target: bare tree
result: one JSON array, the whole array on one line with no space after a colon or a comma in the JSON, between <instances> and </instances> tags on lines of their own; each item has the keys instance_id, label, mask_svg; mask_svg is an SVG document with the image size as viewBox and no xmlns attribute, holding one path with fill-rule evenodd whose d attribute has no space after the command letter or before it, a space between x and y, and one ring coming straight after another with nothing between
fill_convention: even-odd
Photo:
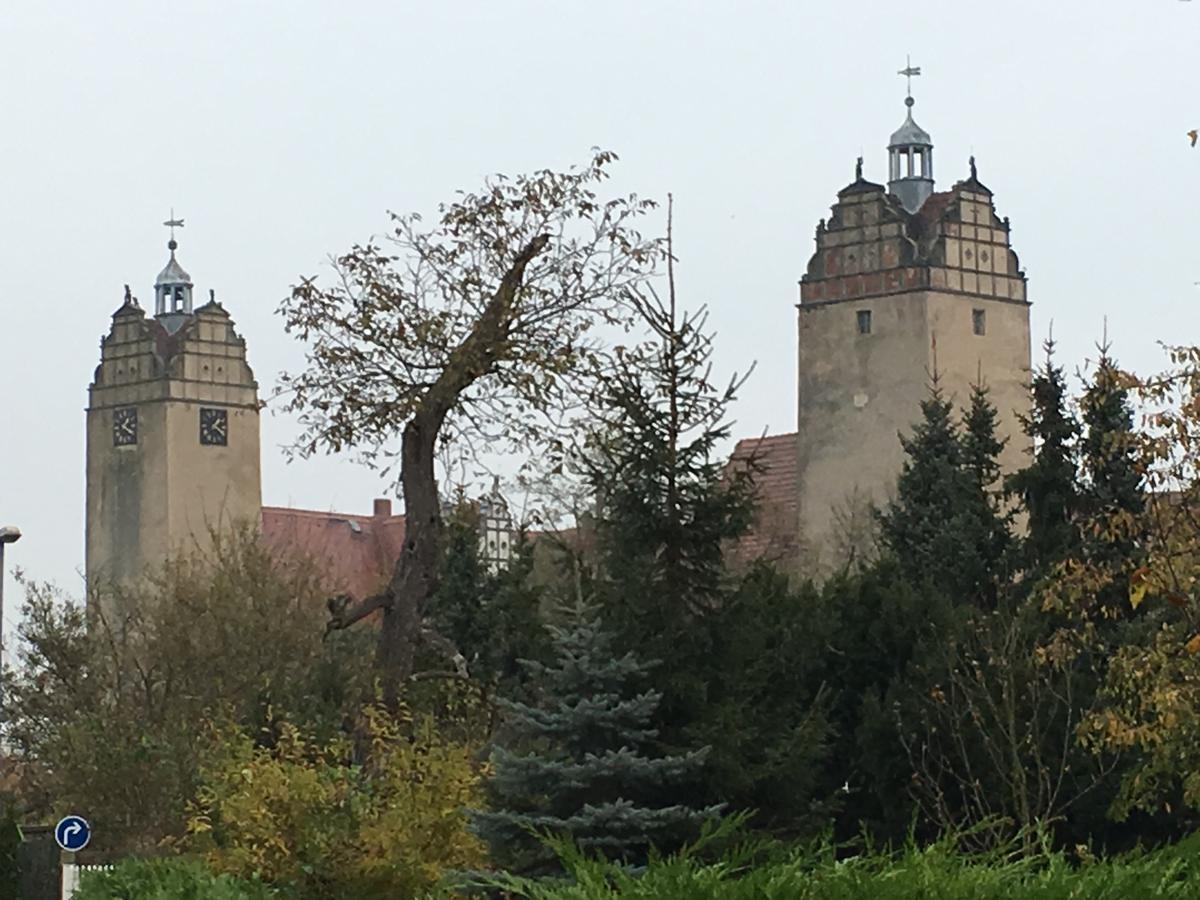
<instances>
[{"instance_id":1,"label":"bare tree","mask_svg":"<svg viewBox=\"0 0 1200 900\"><path fill-rule=\"evenodd\" d=\"M1117 765L1115 754L1090 754L1077 740L1078 725L1094 708L1100 665L1077 634L1065 629L1050 631L1038 618L1045 615L1031 602L1022 607L978 615L959 642L946 647L936 663L938 675L926 696L918 698L911 719L897 708L899 734L913 771L911 792L927 816L944 830L963 830L981 848L995 847L1019 834L1031 850L1037 827L1060 825L1073 805L1104 783Z\"/></svg>"},{"instance_id":2,"label":"bare tree","mask_svg":"<svg viewBox=\"0 0 1200 900\"><path fill-rule=\"evenodd\" d=\"M443 442L510 452L545 461L561 457L569 413L587 394L588 374L598 370L603 347L593 331L597 325L628 325L636 289L653 271L662 251L659 241L642 238L635 225L655 204L633 195L603 200L596 193L616 155L597 150L588 166L563 173L543 171L513 179L495 175L482 190L440 207L437 221L427 229L418 215L392 215L392 230L385 240L358 245L333 261L338 280L326 288L305 277L280 308L290 332L309 345L305 370L283 376L279 392L288 410L299 413L303 431L291 451L301 456L352 449L385 473L397 468L406 516L405 545L386 588L376 596L331 601L329 631L344 628L380 609L383 614L376 664L390 693L411 675L426 603L435 591L442 531L434 456Z\"/></svg>"}]
</instances>

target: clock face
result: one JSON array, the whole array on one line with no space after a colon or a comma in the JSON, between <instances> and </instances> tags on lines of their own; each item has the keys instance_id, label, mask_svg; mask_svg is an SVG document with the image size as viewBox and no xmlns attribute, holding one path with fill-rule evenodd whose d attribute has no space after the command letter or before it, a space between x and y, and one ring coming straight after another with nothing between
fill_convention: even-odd
<instances>
[{"instance_id":1,"label":"clock face","mask_svg":"<svg viewBox=\"0 0 1200 900\"><path fill-rule=\"evenodd\" d=\"M127 446L136 445L138 436L137 428L138 424L137 409L133 407L115 408L113 415L113 446Z\"/></svg>"},{"instance_id":2,"label":"clock face","mask_svg":"<svg viewBox=\"0 0 1200 900\"><path fill-rule=\"evenodd\" d=\"M222 409L200 408L200 441L201 445L226 446L228 442L228 433L227 410Z\"/></svg>"}]
</instances>

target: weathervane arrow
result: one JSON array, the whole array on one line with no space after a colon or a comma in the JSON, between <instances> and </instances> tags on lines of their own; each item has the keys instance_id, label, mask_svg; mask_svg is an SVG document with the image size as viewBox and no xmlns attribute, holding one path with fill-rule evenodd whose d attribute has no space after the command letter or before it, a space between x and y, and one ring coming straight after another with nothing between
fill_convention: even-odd
<instances>
[{"instance_id":1,"label":"weathervane arrow","mask_svg":"<svg viewBox=\"0 0 1200 900\"><path fill-rule=\"evenodd\" d=\"M181 228L184 227L184 220L181 218L175 218L173 208L169 219L163 222L163 225L171 229L170 234L171 239L174 240L174 229L177 227Z\"/></svg>"},{"instance_id":2,"label":"weathervane arrow","mask_svg":"<svg viewBox=\"0 0 1200 900\"><path fill-rule=\"evenodd\" d=\"M911 64L911 57L906 55L906 67L896 73L906 77L907 89L908 94L911 95L911 77L920 75L921 71L920 67L913 67Z\"/></svg>"}]
</instances>

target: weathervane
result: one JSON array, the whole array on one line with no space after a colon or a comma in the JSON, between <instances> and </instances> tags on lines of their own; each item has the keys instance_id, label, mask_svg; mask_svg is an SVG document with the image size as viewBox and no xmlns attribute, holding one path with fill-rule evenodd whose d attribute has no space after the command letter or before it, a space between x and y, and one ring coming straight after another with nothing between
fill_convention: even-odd
<instances>
[{"instance_id":1,"label":"weathervane","mask_svg":"<svg viewBox=\"0 0 1200 900\"><path fill-rule=\"evenodd\" d=\"M920 75L921 71L920 67L913 67L911 64L911 57L906 55L906 67L897 73L906 77L907 93L911 98L911 77Z\"/></svg>"},{"instance_id":2,"label":"weathervane","mask_svg":"<svg viewBox=\"0 0 1200 900\"><path fill-rule=\"evenodd\" d=\"M169 228L170 232L169 248L173 250L177 247L174 237L174 229L177 227L181 228L184 227L184 221L182 218L176 219L172 207L170 218L162 223Z\"/></svg>"}]
</instances>

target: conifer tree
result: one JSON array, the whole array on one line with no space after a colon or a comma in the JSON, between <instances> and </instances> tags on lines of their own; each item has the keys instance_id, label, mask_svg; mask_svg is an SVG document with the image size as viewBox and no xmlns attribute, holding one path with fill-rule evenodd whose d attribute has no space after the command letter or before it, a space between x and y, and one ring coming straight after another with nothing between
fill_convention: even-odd
<instances>
[{"instance_id":1,"label":"conifer tree","mask_svg":"<svg viewBox=\"0 0 1200 900\"><path fill-rule=\"evenodd\" d=\"M1000 469L998 458L1008 441L997 436L997 412L989 397L989 389L981 383L972 384L970 404L963 417L962 435L963 463L971 477L973 485L982 492L990 492L999 481Z\"/></svg>"},{"instance_id":2,"label":"conifer tree","mask_svg":"<svg viewBox=\"0 0 1200 900\"><path fill-rule=\"evenodd\" d=\"M707 707L704 716L685 730L686 744L712 747L705 766L700 796L729 803L731 809L755 811L750 824L781 836L807 833L826 824L832 791L843 784L845 758L835 760L838 778L833 784L823 783L824 765L829 760L833 731L827 717L833 692L828 674L831 641L838 616L815 585L792 585L787 575L760 561L746 568L736 590L715 610L708 624L715 640L707 673Z\"/></svg>"},{"instance_id":3,"label":"conifer tree","mask_svg":"<svg viewBox=\"0 0 1200 900\"><path fill-rule=\"evenodd\" d=\"M895 498L879 515L881 544L897 561L906 577L914 584L929 584L952 595L955 600L976 600L975 588L987 580L986 568L976 540L963 540L964 529L976 530L977 504L972 504L973 484L965 464L963 444L952 415L952 404L944 397L935 373L926 399L921 403L922 417L910 436L899 438L907 456L898 479Z\"/></svg>"},{"instance_id":4,"label":"conifer tree","mask_svg":"<svg viewBox=\"0 0 1200 900\"><path fill-rule=\"evenodd\" d=\"M966 512L972 527L967 537L974 542L982 567L981 574L985 576L973 589L990 604L994 604L1001 586L1007 580L1012 550L1011 516L1004 508L999 489L1001 483L999 456L1008 441L997 434L997 410L990 400L988 388L980 382L972 385L970 404L964 415L961 434L963 465L971 485Z\"/></svg>"},{"instance_id":5,"label":"conifer tree","mask_svg":"<svg viewBox=\"0 0 1200 900\"><path fill-rule=\"evenodd\" d=\"M668 742L674 741L684 727L706 712L711 637L705 620L732 588L726 576L725 547L748 527L752 512L752 471L728 472L717 450L731 433L726 413L744 379L734 376L722 387L711 382L713 345L703 308L693 314L679 311L674 291L674 266L668 229L669 294L663 299L651 291L637 301L641 318L652 336L644 345L620 351L596 401L599 421L583 459L589 483L597 498L598 600L621 645L662 663L654 674L655 685L664 695L658 719Z\"/></svg>"},{"instance_id":6,"label":"conifer tree","mask_svg":"<svg viewBox=\"0 0 1200 900\"><path fill-rule=\"evenodd\" d=\"M1128 599L1128 575L1141 564L1141 547L1144 541L1143 520L1144 505L1143 480L1135 459L1136 445L1133 430L1133 413L1125 378L1110 355L1108 343L1101 343L1097 368L1081 399L1082 421L1086 430L1081 441L1080 459L1082 474L1080 508L1087 521L1081 535L1082 557L1102 580L1092 591L1093 600L1109 618L1125 619L1134 613Z\"/></svg>"},{"instance_id":7,"label":"conifer tree","mask_svg":"<svg viewBox=\"0 0 1200 900\"><path fill-rule=\"evenodd\" d=\"M480 556L477 514L463 507L451 514L446 529L446 547L438 588L431 605L430 619L437 632L447 638L462 657L468 675L483 684L495 687L509 697L520 693L524 675L517 661L522 658L545 660L548 642L540 618L541 590L532 582L533 546L522 532L516 535L508 565L495 572L489 571Z\"/></svg>"},{"instance_id":8,"label":"conifer tree","mask_svg":"<svg viewBox=\"0 0 1200 900\"><path fill-rule=\"evenodd\" d=\"M1082 420L1086 431L1081 443L1081 463L1084 476L1083 499L1086 510L1090 512L1124 511L1137 515L1144 510L1143 480L1135 462L1135 446L1133 440L1133 412L1124 378L1109 353L1109 345L1103 344L1095 373L1082 398Z\"/></svg>"},{"instance_id":9,"label":"conifer tree","mask_svg":"<svg viewBox=\"0 0 1200 900\"><path fill-rule=\"evenodd\" d=\"M629 865L643 864L652 845L669 852L694 833L700 822L719 813L717 806L703 809L660 802L672 783L695 775L708 751L699 750L679 755L655 755L657 730L651 725L661 694L639 686L654 664L639 661L631 652L619 653L614 636L606 630L595 607L582 601L567 609L562 624L550 627L554 656L551 664L525 663L543 690L536 705L506 701L509 735L492 751L491 810L471 812L475 830L491 847L493 860L509 871L524 874L551 874L556 868L554 857L529 830L566 835L583 847Z\"/></svg>"},{"instance_id":10,"label":"conifer tree","mask_svg":"<svg viewBox=\"0 0 1200 900\"><path fill-rule=\"evenodd\" d=\"M1029 465L1009 477L1007 488L1020 497L1028 517L1028 530L1023 553L1026 568L1034 572L1045 572L1050 566L1076 552L1079 542L1076 520L1080 504L1078 485L1077 447L1080 426L1069 408L1063 369L1053 361L1054 342L1049 338L1045 344L1046 359L1042 367L1034 373L1032 384L1033 405L1030 415L1021 417L1025 432L1034 442L1033 457Z\"/></svg>"},{"instance_id":11,"label":"conifer tree","mask_svg":"<svg viewBox=\"0 0 1200 900\"><path fill-rule=\"evenodd\" d=\"M597 498L594 595L621 647L662 662L649 673L651 686L663 696L653 718L663 748L675 751L712 746L702 781L676 781L665 801L700 805L722 803L758 812L757 823L784 830L811 825L815 813L815 774L827 750L820 678L807 678L823 651L813 617L804 615L784 579L764 564L749 571L729 565L726 549L748 527L753 513L755 465L730 467L718 451L731 432L726 414L742 379L716 384L712 374L713 339L705 330L705 312L684 312L675 299L673 254L668 254L668 292L662 297L650 290L639 300L640 315L652 334L649 342L619 354L596 405L601 419L585 458L588 481Z\"/></svg>"}]
</instances>

